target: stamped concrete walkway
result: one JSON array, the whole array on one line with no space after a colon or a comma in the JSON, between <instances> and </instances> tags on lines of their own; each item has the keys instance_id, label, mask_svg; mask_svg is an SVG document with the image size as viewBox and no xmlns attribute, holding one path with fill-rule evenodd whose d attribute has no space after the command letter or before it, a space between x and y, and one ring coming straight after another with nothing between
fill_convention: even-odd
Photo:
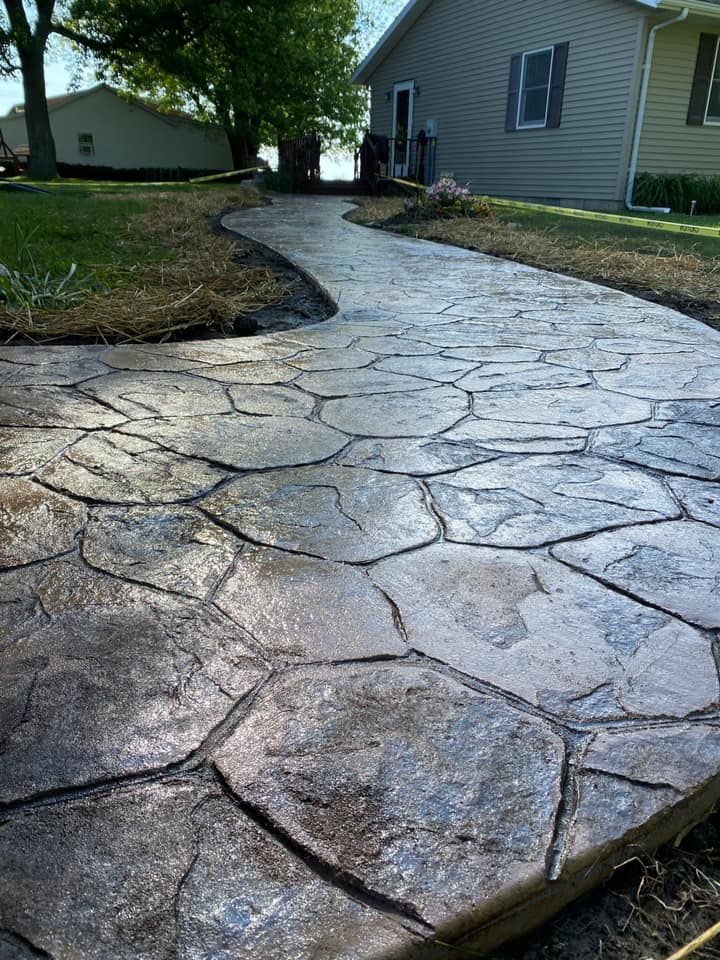
<instances>
[{"instance_id":1,"label":"stamped concrete walkway","mask_svg":"<svg viewBox=\"0 0 720 960\"><path fill-rule=\"evenodd\" d=\"M462 251L366 230L341 221L342 201L292 200L228 217L225 225L272 245L318 279L340 303L339 316L321 325L263 338L115 348L4 348L0 355L0 601L0 959L369 960L446 956L437 940L489 945L535 921L600 878L637 843L656 843L706 811L720 793L720 721L716 632L720 623L720 334L673 312L603 288Z\"/></svg>"}]
</instances>

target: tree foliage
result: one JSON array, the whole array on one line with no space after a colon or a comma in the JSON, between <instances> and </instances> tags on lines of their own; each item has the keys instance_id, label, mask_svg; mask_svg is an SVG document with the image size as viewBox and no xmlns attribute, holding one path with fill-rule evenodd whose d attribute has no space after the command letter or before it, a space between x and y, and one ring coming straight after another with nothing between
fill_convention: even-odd
<instances>
[{"instance_id":1,"label":"tree foliage","mask_svg":"<svg viewBox=\"0 0 720 960\"><path fill-rule=\"evenodd\" d=\"M248 166L262 144L315 131L336 145L353 143L366 108L365 92L349 84L358 59L359 0L109 0L75 0L72 6L76 33L91 37L95 48L107 51L102 58L106 77L131 93L149 95L168 108L190 108L197 116L222 126L228 133L236 166Z\"/></svg>"},{"instance_id":2,"label":"tree foliage","mask_svg":"<svg viewBox=\"0 0 720 960\"><path fill-rule=\"evenodd\" d=\"M221 125L228 134L236 167L249 166L260 146L281 138L318 132L326 141L339 146L352 145L366 113L365 91L349 83L374 16L383 16L401 0L0 0L0 74L22 73L31 161L30 175L44 179L56 176L55 149L50 127L45 90L44 57L53 33L73 42L77 51L97 57L105 76L131 94L152 96L166 107L190 109L197 117Z\"/></svg>"}]
</instances>

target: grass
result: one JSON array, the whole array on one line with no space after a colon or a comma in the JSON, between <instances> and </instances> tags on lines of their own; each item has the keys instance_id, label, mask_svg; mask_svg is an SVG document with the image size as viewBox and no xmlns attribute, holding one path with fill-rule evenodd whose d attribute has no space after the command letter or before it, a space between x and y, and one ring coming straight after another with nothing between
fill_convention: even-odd
<instances>
[{"instance_id":1,"label":"grass","mask_svg":"<svg viewBox=\"0 0 720 960\"><path fill-rule=\"evenodd\" d=\"M286 293L274 274L263 268L241 269L233 264L235 242L212 231L207 219L225 208L257 205L262 201L257 191L236 187L66 183L45 185L50 195L0 190L0 261L19 273L28 269L19 247L29 251L34 270L28 285L32 290L46 284L48 273L57 284L75 262L77 277L85 278L86 296L68 302L67 309L45 309L39 296L29 307L22 301L0 303L0 329L6 342L18 337L37 342L50 342L69 338L99 342L127 342L165 339L202 324L220 333L232 332L233 319L283 299Z\"/></svg>"},{"instance_id":2,"label":"grass","mask_svg":"<svg viewBox=\"0 0 720 960\"><path fill-rule=\"evenodd\" d=\"M715 214L711 215L696 215L691 217L688 213L683 213L671 212L670 214L635 212L631 211L623 211L623 215L633 218L650 219L680 223L688 223L700 226L711 226L716 227L720 226L720 215Z\"/></svg>"},{"instance_id":3,"label":"grass","mask_svg":"<svg viewBox=\"0 0 720 960\"><path fill-rule=\"evenodd\" d=\"M577 220L556 215L503 207L487 219L462 217L451 219L414 220L406 215L402 198L382 198L365 201L348 216L352 221L393 230L414 236L444 242L590 280L631 292L641 297L673 306L714 326L720 326L720 239L657 232L592 221ZM694 222L717 222L720 218L698 218Z\"/></svg>"},{"instance_id":4,"label":"grass","mask_svg":"<svg viewBox=\"0 0 720 960\"><path fill-rule=\"evenodd\" d=\"M31 245L33 257L38 265L55 274L66 273L71 263L76 262L79 275L94 274L99 285L112 284L120 272L141 262L155 262L172 257L170 250L158 241L141 245L134 241L128 231L128 220L146 210L148 197L127 191L93 190L70 186L62 188L52 188L49 195L7 190L0 190L0 262L7 264L14 262L17 252L15 225L19 225L23 236Z\"/></svg>"},{"instance_id":5,"label":"grass","mask_svg":"<svg viewBox=\"0 0 720 960\"><path fill-rule=\"evenodd\" d=\"M611 245L618 249L659 256L678 253L698 255L704 258L720 257L720 238L704 237L674 233L662 234L655 230L644 230L636 227L628 228L620 224L605 223L508 208L495 214L501 222L510 222L520 225L526 230L545 233L550 232L560 238L567 238L582 244L598 244L605 247ZM689 222L689 218L680 216L637 215L628 219L646 219L669 220L673 222ZM692 222L696 225L716 226L720 221L718 217L695 217Z\"/></svg>"}]
</instances>

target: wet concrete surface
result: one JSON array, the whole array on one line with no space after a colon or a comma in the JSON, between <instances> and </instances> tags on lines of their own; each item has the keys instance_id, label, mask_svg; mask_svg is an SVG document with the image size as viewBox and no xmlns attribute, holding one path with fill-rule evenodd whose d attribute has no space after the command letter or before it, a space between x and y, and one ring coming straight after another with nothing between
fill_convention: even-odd
<instances>
[{"instance_id":1,"label":"wet concrete surface","mask_svg":"<svg viewBox=\"0 0 720 960\"><path fill-rule=\"evenodd\" d=\"M0 359L0 958L214 958L372 960L447 956L441 941L488 947L540 920L602 877L638 846L656 844L701 815L720 795L720 724L717 634L720 555L720 333L670 310L598 286L461 250L363 229L343 221L340 199L289 199L224 217L225 227L270 246L316 279L339 305L337 316L318 325L247 339L116 347L2 347Z\"/></svg>"}]
</instances>

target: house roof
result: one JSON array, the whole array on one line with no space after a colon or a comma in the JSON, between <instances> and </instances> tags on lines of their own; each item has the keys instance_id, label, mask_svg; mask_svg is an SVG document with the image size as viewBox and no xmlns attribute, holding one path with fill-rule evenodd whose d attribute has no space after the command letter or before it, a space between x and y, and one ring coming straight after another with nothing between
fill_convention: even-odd
<instances>
[{"instance_id":1,"label":"house roof","mask_svg":"<svg viewBox=\"0 0 720 960\"><path fill-rule=\"evenodd\" d=\"M433 0L409 0L395 19L389 26L361 63L351 78L353 83L366 83L377 66L417 20Z\"/></svg>"},{"instance_id":2,"label":"house roof","mask_svg":"<svg viewBox=\"0 0 720 960\"><path fill-rule=\"evenodd\" d=\"M433 0L410 0L408 2L368 54L352 76L352 83L367 83L376 68L431 4ZM720 18L720 0L628 0L626 1L642 7L649 11L654 10L678 11L687 7L691 13L700 14L711 17Z\"/></svg>"},{"instance_id":3,"label":"house roof","mask_svg":"<svg viewBox=\"0 0 720 960\"><path fill-rule=\"evenodd\" d=\"M51 114L67 104L104 90L119 97L119 91L107 84L101 82L87 89L47 98L48 109ZM167 122L173 119L196 123L200 122L190 115L178 110L162 110L155 102L142 98L133 98L130 102L132 106L138 107L154 114ZM13 105L4 119L8 119L24 115L25 111L24 103Z\"/></svg>"}]
</instances>

